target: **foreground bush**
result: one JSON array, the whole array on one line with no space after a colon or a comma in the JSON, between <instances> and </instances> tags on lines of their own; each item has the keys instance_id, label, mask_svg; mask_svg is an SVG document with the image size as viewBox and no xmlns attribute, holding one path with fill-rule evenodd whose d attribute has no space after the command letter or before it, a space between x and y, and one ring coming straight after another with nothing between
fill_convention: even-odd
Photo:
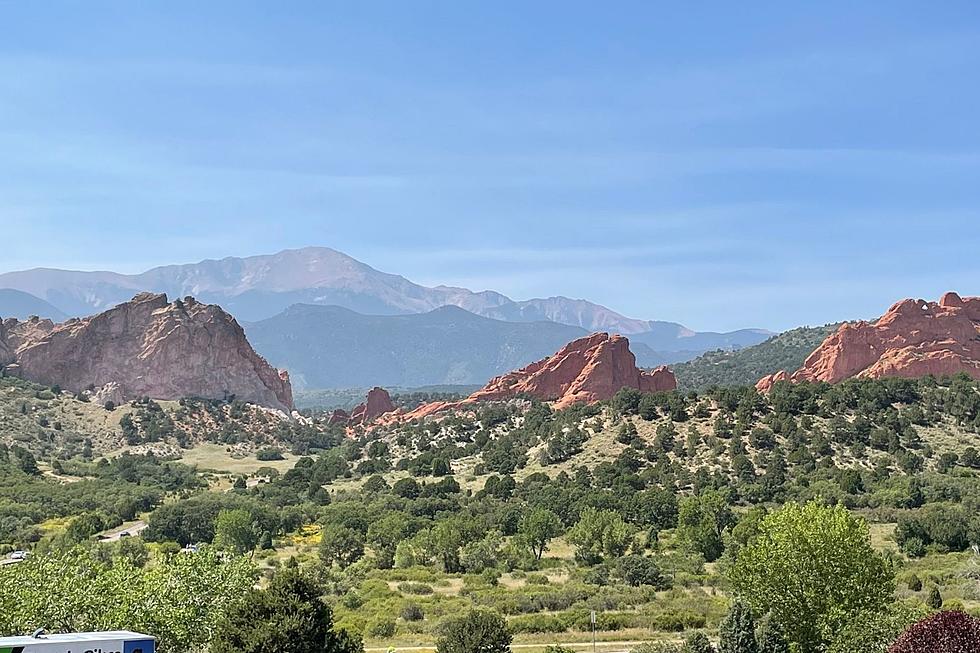
<instances>
[{"instance_id":1,"label":"foreground bush","mask_svg":"<svg viewBox=\"0 0 980 653\"><path fill-rule=\"evenodd\" d=\"M457 617L449 619L441 624L437 645L437 653L508 653L512 637L504 618L498 612L476 607Z\"/></svg>"},{"instance_id":2,"label":"foreground bush","mask_svg":"<svg viewBox=\"0 0 980 653\"><path fill-rule=\"evenodd\" d=\"M828 653L886 653L888 648L904 630L929 613L928 609L921 605L914 607L902 604L895 604L880 612L865 613L854 619L838 634Z\"/></svg>"},{"instance_id":3,"label":"foreground bush","mask_svg":"<svg viewBox=\"0 0 980 653\"><path fill-rule=\"evenodd\" d=\"M826 507L815 501L804 505L791 503L766 517L760 524L758 537L740 552L730 575L735 590L759 614L769 613L783 629L787 640L798 645L802 651L824 650L830 643L828 639L841 631L858 614L880 612L891 598L894 588L894 574L888 562L872 548L867 524L840 506Z\"/></svg>"},{"instance_id":4,"label":"foreground bush","mask_svg":"<svg viewBox=\"0 0 980 653\"><path fill-rule=\"evenodd\" d=\"M975 653L980 651L980 620L958 611L945 611L937 613L910 626L894 643L888 650L888 653Z\"/></svg>"},{"instance_id":5,"label":"foreground bush","mask_svg":"<svg viewBox=\"0 0 980 653\"><path fill-rule=\"evenodd\" d=\"M275 577L267 590L251 590L243 601L233 607L219 622L210 651L214 653L258 653L272 651L283 653L306 653L313 650L322 653L357 653L363 650L361 643L344 632L334 632L331 610L320 599L319 591L314 583L295 570L286 570Z\"/></svg>"}]
</instances>

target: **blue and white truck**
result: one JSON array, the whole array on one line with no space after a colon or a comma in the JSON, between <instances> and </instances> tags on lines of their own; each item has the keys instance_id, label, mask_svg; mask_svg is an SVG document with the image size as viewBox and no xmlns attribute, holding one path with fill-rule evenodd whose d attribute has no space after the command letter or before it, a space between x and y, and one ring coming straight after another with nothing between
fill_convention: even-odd
<instances>
[{"instance_id":1,"label":"blue and white truck","mask_svg":"<svg viewBox=\"0 0 980 653\"><path fill-rule=\"evenodd\" d=\"M33 636L11 637L0 637L0 653L155 653L155 639L148 635L126 631L97 632L60 634L41 634Z\"/></svg>"}]
</instances>

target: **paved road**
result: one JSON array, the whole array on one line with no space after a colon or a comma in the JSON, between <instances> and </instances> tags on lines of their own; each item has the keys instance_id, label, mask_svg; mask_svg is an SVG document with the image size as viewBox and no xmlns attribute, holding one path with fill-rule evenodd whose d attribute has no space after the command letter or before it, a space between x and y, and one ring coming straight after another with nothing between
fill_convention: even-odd
<instances>
[{"instance_id":1,"label":"paved road","mask_svg":"<svg viewBox=\"0 0 980 653\"><path fill-rule=\"evenodd\" d=\"M144 521L140 520L135 522L124 528L101 535L99 539L104 542L112 542L120 540L123 537L138 537L149 525Z\"/></svg>"}]
</instances>

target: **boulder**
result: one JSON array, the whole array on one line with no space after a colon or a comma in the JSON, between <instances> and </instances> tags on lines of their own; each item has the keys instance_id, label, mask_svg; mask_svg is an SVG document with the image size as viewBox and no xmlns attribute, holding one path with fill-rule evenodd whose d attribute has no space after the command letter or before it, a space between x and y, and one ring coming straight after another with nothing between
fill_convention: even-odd
<instances>
[{"instance_id":1,"label":"boulder","mask_svg":"<svg viewBox=\"0 0 980 653\"><path fill-rule=\"evenodd\" d=\"M96 403L104 407L111 404L117 406L125 402L125 397L118 383L114 382L110 382L95 391L92 395L92 400Z\"/></svg>"}]
</instances>

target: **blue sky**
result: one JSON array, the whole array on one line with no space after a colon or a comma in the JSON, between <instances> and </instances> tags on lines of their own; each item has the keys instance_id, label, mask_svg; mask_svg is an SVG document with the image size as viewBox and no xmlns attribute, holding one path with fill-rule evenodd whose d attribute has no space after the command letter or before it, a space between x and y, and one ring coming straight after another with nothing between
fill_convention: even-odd
<instances>
[{"instance_id":1,"label":"blue sky","mask_svg":"<svg viewBox=\"0 0 980 653\"><path fill-rule=\"evenodd\" d=\"M0 219L5 239L0 271L40 266L137 271L158 264L270 252L289 247L325 244L418 282L495 289L519 299L557 294L588 298L632 316L679 321L697 329L781 328L877 314L899 297L980 292L980 5L974 2L908 3L398 2L0 3Z\"/></svg>"}]
</instances>

